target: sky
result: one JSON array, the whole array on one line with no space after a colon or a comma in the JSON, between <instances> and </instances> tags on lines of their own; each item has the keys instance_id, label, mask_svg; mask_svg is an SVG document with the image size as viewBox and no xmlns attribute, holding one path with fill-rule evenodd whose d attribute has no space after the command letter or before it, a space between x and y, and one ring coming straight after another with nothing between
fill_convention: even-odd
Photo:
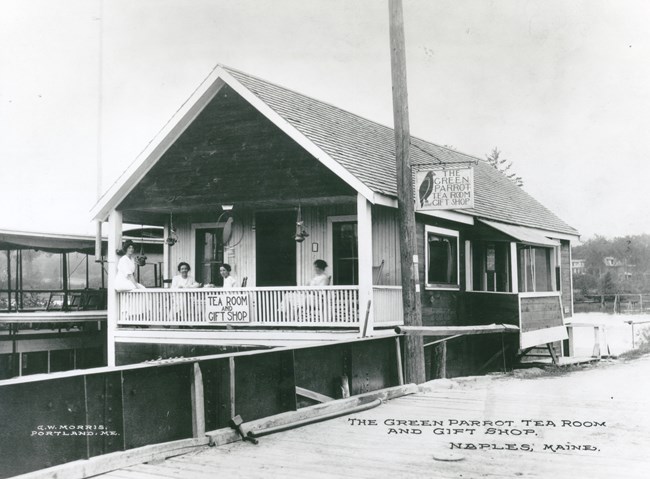
<instances>
[{"instance_id":1,"label":"sky","mask_svg":"<svg viewBox=\"0 0 650 479\"><path fill-rule=\"evenodd\" d=\"M217 64L227 65L330 103L392 127L392 109L387 0L102 0L0 0L0 229L94 234L89 212L100 190L105 192ZM404 0L404 11L411 134L483 158L496 146L524 181L524 189L588 238L598 234L612 237L650 232L650 217L646 206L650 184L650 30L647 26L649 1L554 0Z\"/></svg>"}]
</instances>

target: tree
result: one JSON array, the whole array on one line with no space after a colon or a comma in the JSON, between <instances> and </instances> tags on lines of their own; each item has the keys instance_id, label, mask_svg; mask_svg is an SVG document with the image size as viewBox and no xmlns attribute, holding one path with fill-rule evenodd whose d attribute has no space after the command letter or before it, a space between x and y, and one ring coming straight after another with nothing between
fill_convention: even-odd
<instances>
[{"instance_id":1,"label":"tree","mask_svg":"<svg viewBox=\"0 0 650 479\"><path fill-rule=\"evenodd\" d=\"M500 157L501 153L496 146L489 155L486 155L486 159L490 165L500 172L519 187L523 187L523 178L510 170L514 162L503 159Z\"/></svg>"},{"instance_id":2,"label":"tree","mask_svg":"<svg viewBox=\"0 0 650 479\"><path fill-rule=\"evenodd\" d=\"M602 278L601 286L601 290L602 294L611 294L616 293L618 288L610 271L608 271Z\"/></svg>"}]
</instances>

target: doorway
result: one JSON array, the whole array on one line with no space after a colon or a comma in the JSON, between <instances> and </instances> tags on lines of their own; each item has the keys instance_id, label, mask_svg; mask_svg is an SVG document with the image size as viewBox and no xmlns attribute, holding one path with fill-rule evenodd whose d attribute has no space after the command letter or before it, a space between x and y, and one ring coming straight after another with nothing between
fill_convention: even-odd
<instances>
[{"instance_id":1,"label":"doorway","mask_svg":"<svg viewBox=\"0 0 650 479\"><path fill-rule=\"evenodd\" d=\"M358 256L358 235L357 220L353 221L340 221L332 222L332 261L333 285L359 285Z\"/></svg>"},{"instance_id":2,"label":"doorway","mask_svg":"<svg viewBox=\"0 0 650 479\"><path fill-rule=\"evenodd\" d=\"M196 248L195 281L205 284L212 284L219 287L223 286L223 279L219 273L220 266L224 261L223 232L222 228L202 228L196 230L196 235L195 242Z\"/></svg>"},{"instance_id":3,"label":"doorway","mask_svg":"<svg viewBox=\"0 0 650 479\"><path fill-rule=\"evenodd\" d=\"M296 243L294 238L296 233L296 214L292 211L261 212L256 215L256 286L296 286Z\"/></svg>"}]
</instances>

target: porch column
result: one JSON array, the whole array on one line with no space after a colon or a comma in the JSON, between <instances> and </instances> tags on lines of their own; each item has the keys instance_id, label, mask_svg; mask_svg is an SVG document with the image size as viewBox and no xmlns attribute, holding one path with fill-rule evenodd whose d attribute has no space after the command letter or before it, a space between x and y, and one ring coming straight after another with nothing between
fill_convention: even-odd
<instances>
[{"instance_id":1,"label":"porch column","mask_svg":"<svg viewBox=\"0 0 650 479\"><path fill-rule=\"evenodd\" d=\"M167 239L171 236L171 230L170 232L171 225L169 221L165 221L163 232L163 260L162 273L163 283L161 286L162 288L170 286L163 281L166 280L171 279L170 274L170 247L167 243Z\"/></svg>"},{"instance_id":2,"label":"porch column","mask_svg":"<svg viewBox=\"0 0 650 479\"><path fill-rule=\"evenodd\" d=\"M363 328L368 306L368 301L373 299L373 264L372 241L372 216L371 203L362 195L358 193L357 200L357 215L358 243L359 311L360 327ZM374 304L371 302L368 318L368 322L366 331L368 336L372 335L374 323L374 313L373 315Z\"/></svg>"},{"instance_id":3,"label":"porch column","mask_svg":"<svg viewBox=\"0 0 650 479\"><path fill-rule=\"evenodd\" d=\"M513 293L518 293L518 272L517 249L517 242L510 242L510 264L511 284L511 288Z\"/></svg>"},{"instance_id":4,"label":"porch column","mask_svg":"<svg viewBox=\"0 0 650 479\"><path fill-rule=\"evenodd\" d=\"M122 228L122 212L117 210L112 210L109 216L108 227L108 241L107 264L108 275L107 298L107 366L114 367L116 362L115 353L115 335L119 313L119 300L118 295L115 289L115 284L117 263L119 259L116 250L121 248Z\"/></svg>"}]
</instances>

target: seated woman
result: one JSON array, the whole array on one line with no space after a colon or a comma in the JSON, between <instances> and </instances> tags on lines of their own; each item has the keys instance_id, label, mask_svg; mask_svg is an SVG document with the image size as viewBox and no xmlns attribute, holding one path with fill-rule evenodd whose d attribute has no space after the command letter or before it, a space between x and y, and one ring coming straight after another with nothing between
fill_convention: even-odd
<instances>
[{"instance_id":1,"label":"seated woman","mask_svg":"<svg viewBox=\"0 0 650 479\"><path fill-rule=\"evenodd\" d=\"M180 274L176 275L172 278L171 288L200 288L202 285L196 282L192 276L189 273L191 269L189 264L185 262L179 262L177 269Z\"/></svg>"},{"instance_id":2,"label":"seated woman","mask_svg":"<svg viewBox=\"0 0 650 479\"><path fill-rule=\"evenodd\" d=\"M121 250L122 256L118 262L117 267L117 272L115 280L115 291L129 291L137 289L146 289L143 285L136 282L134 275L136 267L133 257L135 250L135 246L132 240L128 240L124 242Z\"/></svg>"},{"instance_id":3,"label":"seated woman","mask_svg":"<svg viewBox=\"0 0 650 479\"><path fill-rule=\"evenodd\" d=\"M288 315L292 313L297 314L309 307L316 305L321 298L323 293L318 291L311 292L303 291L304 292L290 293L285 294L283 299L280 304L279 309L283 314ZM330 283L330 276L326 274L327 263L323 259L319 259L313 262L314 270L314 275L307 286L328 286Z\"/></svg>"},{"instance_id":4,"label":"seated woman","mask_svg":"<svg viewBox=\"0 0 650 479\"><path fill-rule=\"evenodd\" d=\"M309 286L328 286L330 283L330 276L327 275L325 271L328 265L323 259L319 259L313 262L314 270L314 274L313 278L309 281Z\"/></svg>"},{"instance_id":5,"label":"seated woman","mask_svg":"<svg viewBox=\"0 0 650 479\"><path fill-rule=\"evenodd\" d=\"M235 278L230 275L232 269L230 265L224 262L220 268L220 273L223 278L223 289L231 289L237 287L237 283Z\"/></svg>"}]
</instances>

